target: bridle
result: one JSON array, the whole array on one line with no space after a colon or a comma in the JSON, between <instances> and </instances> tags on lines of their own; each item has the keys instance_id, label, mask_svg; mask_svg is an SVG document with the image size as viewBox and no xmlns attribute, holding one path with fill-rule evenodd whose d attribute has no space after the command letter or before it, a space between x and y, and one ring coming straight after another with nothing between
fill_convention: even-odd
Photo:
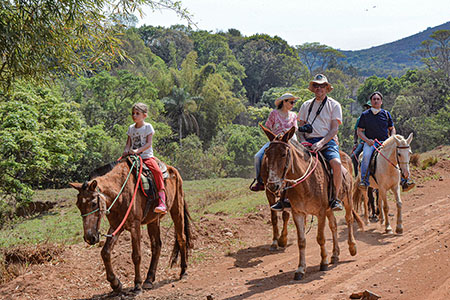
<instances>
[{"instance_id":1,"label":"bridle","mask_svg":"<svg viewBox=\"0 0 450 300\"><path fill-rule=\"evenodd\" d=\"M286 146L287 150L287 157L283 172L280 180L284 186L281 191L283 192L289 189L293 188L300 183L305 180L312 174L317 166L319 160L318 156L318 152L313 151L309 150L310 160L308 167L304 174L300 177L294 180L288 179L285 178L288 171L290 164L292 168L292 173L294 173L294 165L292 161L291 145L285 142L276 140L270 142L268 149L273 145L280 144ZM316 157L315 163L312 169L313 160L312 153L315 153ZM277 181L271 181L268 179L267 184L279 182ZM310 146L310 143L301 143L305 146ZM268 191L274 194L269 188ZM291 184L287 186L287 184Z\"/></svg>"},{"instance_id":2,"label":"bridle","mask_svg":"<svg viewBox=\"0 0 450 300\"><path fill-rule=\"evenodd\" d=\"M399 157L400 155L398 151L398 149L410 149L410 145L402 146L396 146L396 150L395 148L396 153L395 157L397 163L395 164L380 151L375 145L375 142L374 145L373 146L377 152L384 158L395 168L400 171L403 178L405 178L403 171L401 167L398 167L398 165L409 165L409 161L400 161ZM382 146L382 142L381 144L376 138L375 141L377 143Z\"/></svg>"}]
</instances>

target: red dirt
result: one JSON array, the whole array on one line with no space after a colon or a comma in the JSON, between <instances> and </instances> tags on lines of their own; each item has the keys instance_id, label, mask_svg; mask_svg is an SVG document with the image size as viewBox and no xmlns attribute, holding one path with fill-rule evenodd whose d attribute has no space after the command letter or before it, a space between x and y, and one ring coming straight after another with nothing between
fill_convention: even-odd
<instances>
[{"instance_id":1,"label":"red dirt","mask_svg":"<svg viewBox=\"0 0 450 300\"><path fill-rule=\"evenodd\" d=\"M402 193L404 234L385 234L382 225L370 223L365 232L357 231L355 235L359 254L353 257L348 254L343 214L338 215L339 240L341 250L340 263L330 266L328 272L319 271L320 251L315 239L316 229L315 225L307 236L307 277L301 281L292 280L298 263L298 250L296 245L295 228L291 225L289 231L289 243L285 250L272 252L268 250L271 242L271 229L268 205L261 205L260 213L254 213L238 219L226 216L206 215L196 224L196 235L194 255L198 259L189 261L188 278L177 281L179 268L168 269L168 259L172 245L172 228L162 229L163 249L154 289L138 295L131 294L130 290L133 286L134 273L131 258L131 248L128 233L122 236L113 254L115 269L124 285L125 293L121 295L112 295L105 274L98 246L90 247L85 244L70 246L54 261L29 267L26 273L0 287L0 299L7 299L183 299L225 299L229 300L248 299L346 299L353 293L360 293L367 289L385 299L450 299L450 188L450 160L440 162L430 169L413 173L418 183L417 187L408 193ZM150 253L148 238L144 237L143 246L143 260L142 271L144 276L149 265ZM390 202L390 218L395 229L395 204ZM327 229L327 248L331 253L331 242L329 229ZM436 179L423 182L425 178L434 175Z\"/></svg>"}]
</instances>

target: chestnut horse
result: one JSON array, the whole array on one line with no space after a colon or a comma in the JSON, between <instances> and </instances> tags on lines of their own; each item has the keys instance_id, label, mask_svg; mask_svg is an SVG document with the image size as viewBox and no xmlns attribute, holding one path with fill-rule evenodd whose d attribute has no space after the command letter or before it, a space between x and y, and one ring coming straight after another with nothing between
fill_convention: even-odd
<instances>
[{"instance_id":1,"label":"chestnut horse","mask_svg":"<svg viewBox=\"0 0 450 300\"><path fill-rule=\"evenodd\" d=\"M299 280L304 277L306 269L305 253L306 243L305 228L306 216L310 214L318 217L317 241L321 249L320 271L325 271L328 267L328 256L325 246L324 230L327 217L333 240L333 253L331 259L333 264L338 262L340 252L337 235L337 223L333 212L329 207L329 183L330 179L323 165L319 162L314 170L311 166L311 162L315 159L305 147L298 143L294 144L289 141L295 133L295 126L283 135L276 136L268 129L260 125L270 141L270 146L266 149L261 170L261 175L266 187L266 194L270 204L273 204L285 185L293 180L304 177L304 181L287 190L285 195L290 201L292 207L291 211L296 226L299 251L299 264L293 280ZM357 218L359 226L363 228L362 221L352 209L351 193L353 180L351 159L345 153L341 153L343 160L343 178L341 190L338 198L343 201L346 213L345 217L348 228L348 242L350 254L354 256L357 252L355 240L353 234L353 216ZM272 248L276 247L276 242L280 246L285 246L287 241L287 222L289 218L289 213L283 210L283 228L282 235L278 236L277 219L277 213L272 211L273 239Z\"/></svg>"},{"instance_id":2,"label":"chestnut horse","mask_svg":"<svg viewBox=\"0 0 450 300\"><path fill-rule=\"evenodd\" d=\"M393 233L388 216L389 208L387 200L387 191L390 190L392 191L396 200L397 210L397 220L396 233L400 234L403 233L402 214L402 203L400 195L400 183L401 175L405 179L409 177L409 162L411 153L410 144L413 138L412 132L407 139L400 135L394 135L385 140L379 150L380 152L377 158L376 163L375 175L376 181L371 175L369 182L371 187L378 189L379 193L380 214L379 219L381 225L385 220L385 233ZM361 192L366 189L359 188L360 177L358 176L354 187L353 198L358 199L362 198L364 201L364 221L368 225L368 197L366 192Z\"/></svg>"},{"instance_id":3,"label":"chestnut horse","mask_svg":"<svg viewBox=\"0 0 450 300\"><path fill-rule=\"evenodd\" d=\"M121 282L114 273L111 261L111 253L121 233L125 230L130 231L132 244L132 257L135 271L134 292L152 288L161 251L160 226L160 219L163 215L152 212L158 201L155 201L146 209L148 199L141 190L137 191L135 200L123 226L119 230L119 226L124 219L133 197L137 180L135 167L131 170L126 158L121 160L106 174L84 183L69 183L72 187L78 190L77 205L83 217L84 240L89 244L93 245L99 242L100 222L105 214L110 224L106 241L101 251L101 255L106 269L106 276L114 292L120 292L122 288ZM180 278L186 273L188 254L188 250L191 246L189 216L182 186L182 179L175 167L167 166L169 177L165 179L166 203L175 227L175 243L172 253L171 266L175 265L179 254L181 254L181 269ZM146 224L151 243L152 256L146 279L142 282L140 266L141 260L141 228L142 224ZM122 186L124 190L120 193ZM113 234L118 229L117 234Z\"/></svg>"}]
</instances>

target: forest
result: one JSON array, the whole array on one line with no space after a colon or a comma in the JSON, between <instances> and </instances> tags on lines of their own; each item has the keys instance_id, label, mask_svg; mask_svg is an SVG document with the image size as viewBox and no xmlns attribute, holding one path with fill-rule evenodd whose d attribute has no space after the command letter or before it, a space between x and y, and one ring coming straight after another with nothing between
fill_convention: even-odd
<instances>
[{"instance_id":1,"label":"forest","mask_svg":"<svg viewBox=\"0 0 450 300\"><path fill-rule=\"evenodd\" d=\"M437 30L418 46L417 53L426 67L409 70L398 76L359 75L358 69L342 61L343 53L319 42L292 46L279 37L262 34L243 36L236 28L223 32L211 32L180 25L170 27L136 26L137 18L131 14L142 1L124 1L119 13L108 15L101 13L104 2L90 0L61 2L48 0L46 6L34 6L35 2L7 1L1 4L0 26L2 62L0 75L0 219L6 218L18 207L28 202L36 189L67 187L69 181L86 181L90 170L119 158L126 142L126 131L131 123L131 106L138 101L148 104L150 109L147 121L155 127L153 146L156 156L177 168L185 180L231 177L253 178L253 156L267 140L257 125L264 122L274 105L274 100L287 91L300 98L293 110L298 111L302 103L314 96L306 87L315 73L324 73L335 88L329 95L341 103L343 110L343 123L339 129L340 147L349 154L352 148L355 123L370 92L379 91L384 95L384 108L391 112L398 133L406 136L413 132L412 152L428 151L442 144L450 144L450 30ZM163 1L181 14L186 12L171 1Z\"/></svg>"}]
</instances>

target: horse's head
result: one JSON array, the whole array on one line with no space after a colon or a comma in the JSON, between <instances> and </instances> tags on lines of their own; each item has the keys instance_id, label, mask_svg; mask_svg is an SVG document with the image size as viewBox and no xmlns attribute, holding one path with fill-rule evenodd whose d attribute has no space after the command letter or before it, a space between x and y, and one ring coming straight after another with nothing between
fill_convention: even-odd
<instances>
[{"instance_id":1,"label":"horse's head","mask_svg":"<svg viewBox=\"0 0 450 300\"><path fill-rule=\"evenodd\" d=\"M99 242L100 223L103 215L106 209L106 201L105 196L101 193L97 187L97 181L94 179L91 183L86 182L82 184L78 183L69 183L72 187L78 190L77 200L76 204L81 213L83 220L84 239L88 244L93 245Z\"/></svg>"},{"instance_id":2,"label":"horse's head","mask_svg":"<svg viewBox=\"0 0 450 300\"><path fill-rule=\"evenodd\" d=\"M412 153L410 146L413 137L413 133L410 133L410 134L407 139L400 135L395 135L393 136L397 145L396 149L396 153L397 161L400 167L402 177L406 179L409 177L409 165L410 157Z\"/></svg>"},{"instance_id":3,"label":"horse's head","mask_svg":"<svg viewBox=\"0 0 450 300\"><path fill-rule=\"evenodd\" d=\"M263 159L263 164L264 166L261 171L261 175L266 182L265 183L268 190L274 193L278 193L282 187L288 167L291 161L290 145L288 143L289 139L294 135L296 128L293 127L283 135L279 135L277 136L268 129L260 124L261 127L271 142L269 146L265 151L265 155Z\"/></svg>"}]
</instances>

